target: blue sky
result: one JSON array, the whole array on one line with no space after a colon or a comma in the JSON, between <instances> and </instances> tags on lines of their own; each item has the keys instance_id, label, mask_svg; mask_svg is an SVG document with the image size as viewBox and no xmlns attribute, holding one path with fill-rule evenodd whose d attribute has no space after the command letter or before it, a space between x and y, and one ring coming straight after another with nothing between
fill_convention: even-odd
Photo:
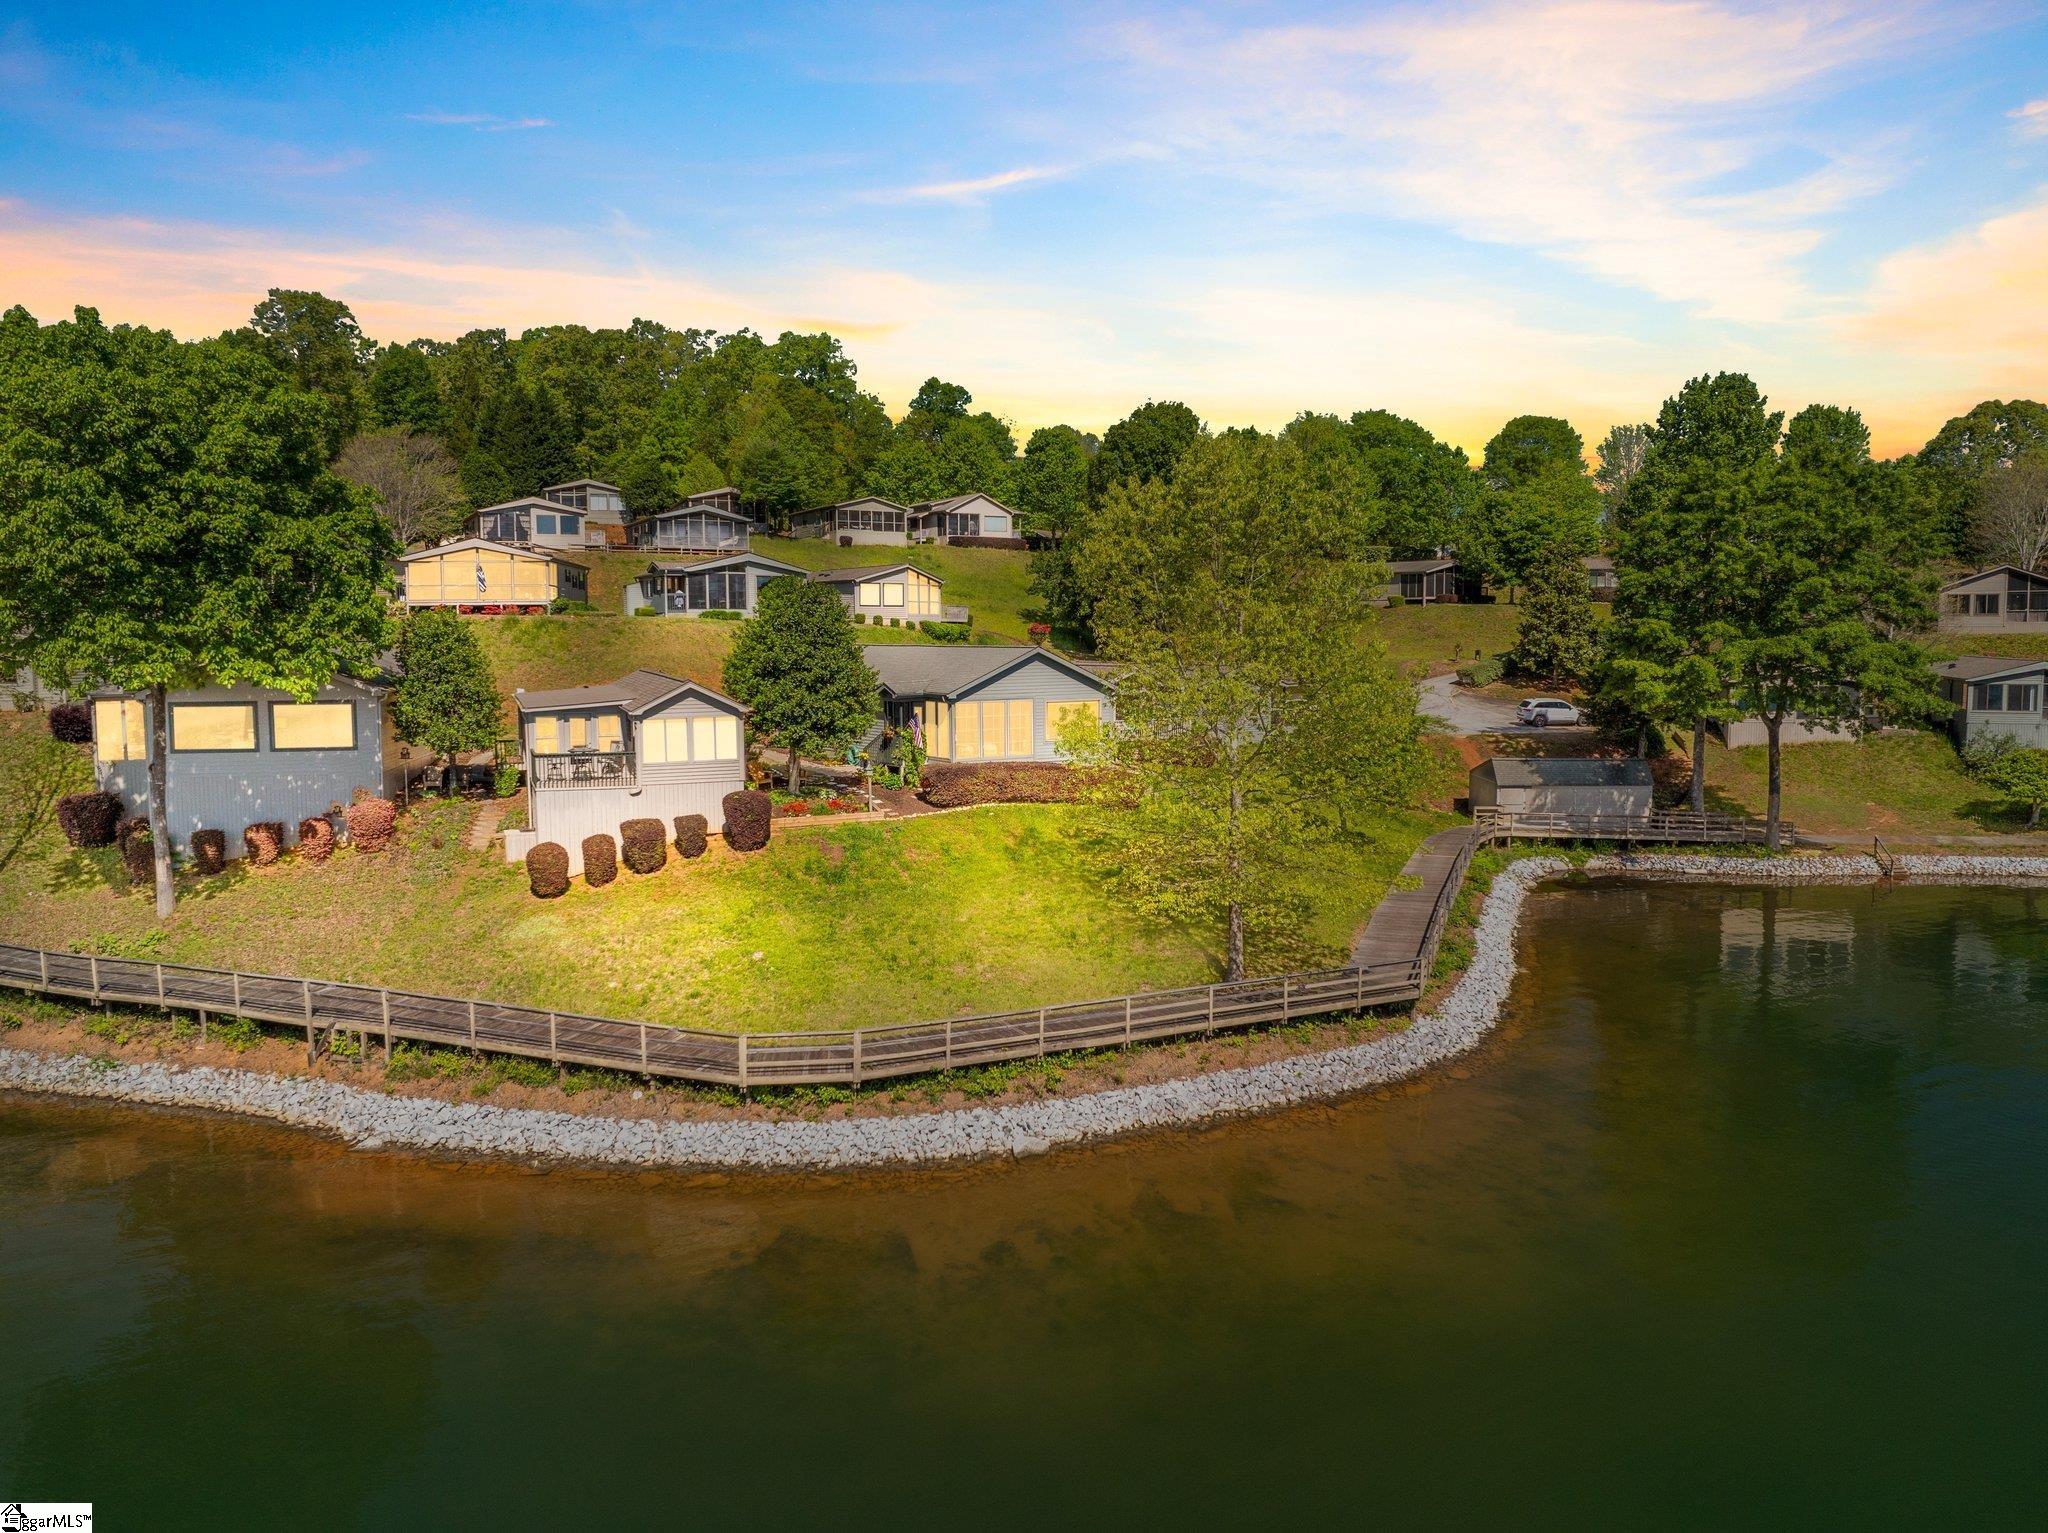
<instances>
[{"instance_id":1,"label":"blue sky","mask_svg":"<svg viewBox=\"0 0 2048 1533\"><path fill-rule=\"evenodd\" d=\"M75 302L194 335L236 323L266 286L314 286L347 299L382 340L561 321L834 329L892 408L937 372L1025 427L1060 418L1097 429L1146 398L1183 397L1214 423L1280 424L1298 409L1394 408L1471 447L1518 411L1565 413L1592 438L1704 369L1744 368L1788 408L1819 398L1862 407L1885 449L1909 448L1977 398L2048 392L2048 27L2036 6L1744 5L1705 0L1457 5L920 7L422 4L367 20L350 7L39 6L0 9L0 299L55 318Z\"/></svg>"}]
</instances>

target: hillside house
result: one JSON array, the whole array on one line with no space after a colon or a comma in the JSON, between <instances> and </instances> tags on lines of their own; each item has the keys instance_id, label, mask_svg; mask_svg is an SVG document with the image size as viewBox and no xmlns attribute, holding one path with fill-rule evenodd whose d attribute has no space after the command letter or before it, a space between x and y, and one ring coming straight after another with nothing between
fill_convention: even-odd
<instances>
[{"instance_id":1,"label":"hillside house","mask_svg":"<svg viewBox=\"0 0 2048 1533\"><path fill-rule=\"evenodd\" d=\"M540 497L583 514L584 530L591 546L625 547L628 543L627 520L622 492L618 486L595 480L585 479L542 488Z\"/></svg>"},{"instance_id":2,"label":"hillside house","mask_svg":"<svg viewBox=\"0 0 2048 1533\"><path fill-rule=\"evenodd\" d=\"M753 615L761 586L773 579L787 577L807 578L807 571L753 552L719 558L691 561L657 561L625 588L625 610L629 615L646 606L671 615L697 615L709 611L730 611Z\"/></svg>"},{"instance_id":3,"label":"hillside house","mask_svg":"<svg viewBox=\"0 0 2048 1533\"><path fill-rule=\"evenodd\" d=\"M585 566L546 551L513 547L478 538L468 538L400 556L401 596L407 608L444 607L467 613L492 614L545 611L555 600L588 601L588 584Z\"/></svg>"},{"instance_id":4,"label":"hillside house","mask_svg":"<svg viewBox=\"0 0 2048 1533\"><path fill-rule=\"evenodd\" d=\"M2031 747L2048 748L2048 660L2025 660L1977 655L1963 657L1933 666L1943 697L1952 707L1950 728L1959 745L1966 746L1990 735L2005 735Z\"/></svg>"},{"instance_id":5,"label":"hillside house","mask_svg":"<svg viewBox=\"0 0 2048 1533\"><path fill-rule=\"evenodd\" d=\"M691 496L679 507L635 518L630 527L630 543L635 548L664 552L727 553L746 551L750 545L751 521L739 508L737 490L726 488Z\"/></svg>"},{"instance_id":6,"label":"hillside house","mask_svg":"<svg viewBox=\"0 0 2048 1533\"><path fill-rule=\"evenodd\" d=\"M968 623L972 616L965 607L947 607L943 601L943 581L908 563L818 571L809 576L810 581L831 587L855 617L868 623L892 626L913 626L924 621Z\"/></svg>"},{"instance_id":7,"label":"hillside house","mask_svg":"<svg viewBox=\"0 0 2048 1533\"><path fill-rule=\"evenodd\" d=\"M553 549L577 549L606 546L608 539L602 526L586 526L586 513L542 496L529 496L473 511L464 523L465 536L522 548Z\"/></svg>"},{"instance_id":8,"label":"hillside house","mask_svg":"<svg viewBox=\"0 0 2048 1533\"><path fill-rule=\"evenodd\" d=\"M1105 724L1114 721L1114 702L1105 677L1036 646L944 646L884 644L863 646L863 657L880 681L884 703L884 725L905 737L916 727L931 758L956 761L1058 760L1060 731L1073 719L1084 716Z\"/></svg>"},{"instance_id":9,"label":"hillside house","mask_svg":"<svg viewBox=\"0 0 2048 1533\"><path fill-rule=\"evenodd\" d=\"M1953 632L1974 633L2048 632L2048 575L2030 572L2010 565L2002 565L1953 580L1939 589L1939 613L1940 626Z\"/></svg>"}]
</instances>

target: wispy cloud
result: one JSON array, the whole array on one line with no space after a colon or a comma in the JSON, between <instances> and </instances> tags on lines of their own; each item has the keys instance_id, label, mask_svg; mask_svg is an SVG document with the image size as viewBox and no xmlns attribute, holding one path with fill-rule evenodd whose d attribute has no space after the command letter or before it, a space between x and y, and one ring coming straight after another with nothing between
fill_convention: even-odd
<instances>
[{"instance_id":1,"label":"wispy cloud","mask_svg":"<svg viewBox=\"0 0 2048 1533\"><path fill-rule=\"evenodd\" d=\"M2048 191L2042 191L2026 206L2000 214L1947 238L1895 253L1879 263L1865 309L1845 322L1846 333L1868 345L1925 356L1968 359L1975 367L2026 381L2030 389L2038 389L2039 359L2048 347Z\"/></svg>"},{"instance_id":2,"label":"wispy cloud","mask_svg":"<svg viewBox=\"0 0 2048 1533\"><path fill-rule=\"evenodd\" d=\"M2022 138L2037 138L2048 137L2048 96L2030 101L2008 113L2008 117L2013 120L2015 133Z\"/></svg>"},{"instance_id":3,"label":"wispy cloud","mask_svg":"<svg viewBox=\"0 0 2048 1533\"><path fill-rule=\"evenodd\" d=\"M459 113L440 111L406 113L407 120L430 125L464 127L481 132L520 131L555 127L553 119L534 116L510 117L484 113Z\"/></svg>"},{"instance_id":4,"label":"wispy cloud","mask_svg":"<svg viewBox=\"0 0 2048 1533\"><path fill-rule=\"evenodd\" d=\"M1885 184L1892 170L1864 143L1838 144L1799 124L1799 109L1867 67L1900 57L1929 30L1930 18L1913 7L1820 3L1759 7L1718 0L1494 0L1482 6L1376 15L1360 22L1227 28L1184 20L1130 24L1111 35L1149 116L1147 136L1176 146L1188 162L1236 173L1299 201L1304 195L1437 223L1467 238L1528 248L1714 318L1771 322L1799 316L1812 301L1801 265L1825 234L1814 219ZM1788 154L1809 165L1793 177L1769 173Z\"/></svg>"},{"instance_id":5,"label":"wispy cloud","mask_svg":"<svg viewBox=\"0 0 2048 1533\"><path fill-rule=\"evenodd\" d=\"M984 203L991 195L1029 185L1063 178L1070 173L1070 168L1061 166L1025 166L970 179L929 182L876 190L861 194L860 200L881 203L946 202L967 205Z\"/></svg>"}]
</instances>

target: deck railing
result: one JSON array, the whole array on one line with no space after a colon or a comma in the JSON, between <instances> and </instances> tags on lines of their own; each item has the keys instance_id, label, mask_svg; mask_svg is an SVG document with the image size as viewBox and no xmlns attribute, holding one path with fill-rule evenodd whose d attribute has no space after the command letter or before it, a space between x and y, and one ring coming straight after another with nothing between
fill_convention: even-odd
<instances>
[{"instance_id":1,"label":"deck railing","mask_svg":"<svg viewBox=\"0 0 2048 1533\"><path fill-rule=\"evenodd\" d=\"M310 1058L335 1031L383 1042L387 1056L396 1038L737 1087L809 1084L859 1084L883 1078L1142 1042L1409 1002L1421 995L1425 960L1316 971L997 1013L852 1030L751 1034L707 1031L371 986L0 945L0 985L51 994L262 1020L306 1028Z\"/></svg>"},{"instance_id":2,"label":"deck railing","mask_svg":"<svg viewBox=\"0 0 2048 1533\"><path fill-rule=\"evenodd\" d=\"M632 753L622 752L575 752L551 754L537 754L533 757L532 788L629 788L636 785L636 766Z\"/></svg>"},{"instance_id":3,"label":"deck railing","mask_svg":"<svg viewBox=\"0 0 2048 1533\"><path fill-rule=\"evenodd\" d=\"M1643 814L1510 811L1484 805L1473 812L1481 834L1491 839L1540 839L1589 840L1654 843L1763 844L1768 836L1765 822L1723 814L1665 810ZM1781 835L1788 840L1796 833L1790 824L1781 822Z\"/></svg>"}]
</instances>

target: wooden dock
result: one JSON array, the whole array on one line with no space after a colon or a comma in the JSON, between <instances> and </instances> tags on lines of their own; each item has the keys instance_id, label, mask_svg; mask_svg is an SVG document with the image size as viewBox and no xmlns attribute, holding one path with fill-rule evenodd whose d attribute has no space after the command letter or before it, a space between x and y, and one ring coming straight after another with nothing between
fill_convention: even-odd
<instances>
[{"instance_id":1,"label":"wooden dock","mask_svg":"<svg viewBox=\"0 0 2048 1533\"><path fill-rule=\"evenodd\" d=\"M1354 965L1371 966L1404 961L1422 965L1425 979L1428 965L1433 963L1443 924L1475 850L1484 838L1478 828L1469 826L1440 831L1423 842L1401 871L1403 880L1415 880L1416 887L1392 891L1383 899L1354 945L1351 957Z\"/></svg>"}]
</instances>

